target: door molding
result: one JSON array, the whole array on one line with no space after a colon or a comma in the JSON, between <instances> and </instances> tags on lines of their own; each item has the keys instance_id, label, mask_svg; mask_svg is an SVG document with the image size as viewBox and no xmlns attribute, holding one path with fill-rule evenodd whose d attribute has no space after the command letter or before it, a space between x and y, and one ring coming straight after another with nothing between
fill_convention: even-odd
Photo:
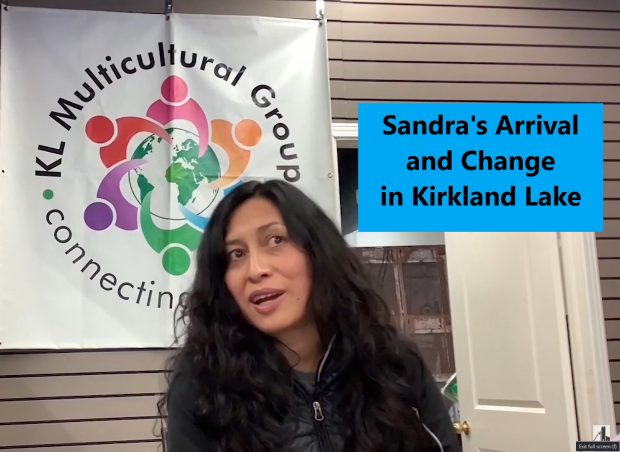
<instances>
[{"instance_id":1,"label":"door molding","mask_svg":"<svg viewBox=\"0 0 620 452\"><path fill-rule=\"evenodd\" d=\"M357 148L358 140L358 125L357 121L355 122L344 123L340 122L332 122L332 136L336 139L338 143L338 147L343 148Z\"/></svg>"},{"instance_id":2,"label":"door molding","mask_svg":"<svg viewBox=\"0 0 620 452\"><path fill-rule=\"evenodd\" d=\"M558 233L568 327L571 352L576 407L578 416L579 436L582 441L591 441L592 426L611 424L612 436L616 434L616 423L614 410L604 318L595 237L593 233Z\"/></svg>"}]
</instances>

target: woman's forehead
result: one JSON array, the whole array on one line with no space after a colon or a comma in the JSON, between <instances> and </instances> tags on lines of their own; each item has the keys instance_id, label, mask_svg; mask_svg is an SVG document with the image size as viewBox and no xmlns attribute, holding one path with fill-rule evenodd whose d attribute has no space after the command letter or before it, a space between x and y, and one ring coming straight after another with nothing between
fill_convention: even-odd
<instances>
[{"instance_id":1,"label":"woman's forehead","mask_svg":"<svg viewBox=\"0 0 620 452\"><path fill-rule=\"evenodd\" d=\"M236 238L235 236L258 232L276 226L283 226L284 222L281 214L274 204L267 200L262 198L252 198L239 206L232 215L228 227L226 237L227 240Z\"/></svg>"}]
</instances>

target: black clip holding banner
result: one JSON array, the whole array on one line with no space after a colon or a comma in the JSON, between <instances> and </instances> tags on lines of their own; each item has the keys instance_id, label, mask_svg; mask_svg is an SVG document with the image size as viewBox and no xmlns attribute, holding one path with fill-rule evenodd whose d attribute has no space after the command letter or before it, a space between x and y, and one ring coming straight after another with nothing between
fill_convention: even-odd
<instances>
[{"instance_id":1,"label":"black clip holding banner","mask_svg":"<svg viewBox=\"0 0 620 452\"><path fill-rule=\"evenodd\" d=\"M9 1L10 0L2 0L2 3L4 11L8 11Z\"/></svg>"},{"instance_id":2,"label":"black clip holding banner","mask_svg":"<svg viewBox=\"0 0 620 452\"><path fill-rule=\"evenodd\" d=\"M323 26L325 21L325 2L316 0L315 3L315 19L319 21L319 26Z\"/></svg>"},{"instance_id":3,"label":"black clip holding banner","mask_svg":"<svg viewBox=\"0 0 620 452\"><path fill-rule=\"evenodd\" d=\"M173 9L173 0L165 0L165 10L166 20L169 20L170 18L170 14L172 13Z\"/></svg>"}]
</instances>

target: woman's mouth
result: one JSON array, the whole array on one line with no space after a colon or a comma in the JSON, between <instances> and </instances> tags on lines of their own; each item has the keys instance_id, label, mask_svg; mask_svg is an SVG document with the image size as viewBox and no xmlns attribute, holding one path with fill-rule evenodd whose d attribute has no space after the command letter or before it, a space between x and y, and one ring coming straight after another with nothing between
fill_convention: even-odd
<instances>
[{"instance_id":1,"label":"woman's mouth","mask_svg":"<svg viewBox=\"0 0 620 452\"><path fill-rule=\"evenodd\" d=\"M282 295L284 294L284 291L274 290L261 290L253 293L250 297L250 302L258 313L263 314L267 314L273 312L279 305L282 299Z\"/></svg>"}]
</instances>

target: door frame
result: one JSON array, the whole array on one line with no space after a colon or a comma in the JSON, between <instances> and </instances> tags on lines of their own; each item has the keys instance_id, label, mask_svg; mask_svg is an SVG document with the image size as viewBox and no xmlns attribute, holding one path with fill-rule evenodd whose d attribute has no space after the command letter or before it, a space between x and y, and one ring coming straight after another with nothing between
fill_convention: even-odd
<instances>
[{"instance_id":1,"label":"door frame","mask_svg":"<svg viewBox=\"0 0 620 452\"><path fill-rule=\"evenodd\" d=\"M560 256L570 350L579 439L585 441L591 440L592 426L611 424L612 437L617 434L603 310L595 235L591 233L557 233ZM335 140L344 147L356 147L358 138L358 122L339 123L333 122L332 133ZM338 152L335 145L334 153Z\"/></svg>"},{"instance_id":2,"label":"door frame","mask_svg":"<svg viewBox=\"0 0 620 452\"><path fill-rule=\"evenodd\" d=\"M568 334L570 345L576 408L580 441L591 441L592 425L605 425L610 424L613 437L616 433L616 424L603 310L595 235L591 233L558 233L558 238L563 277Z\"/></svg>"}]
</instances>

